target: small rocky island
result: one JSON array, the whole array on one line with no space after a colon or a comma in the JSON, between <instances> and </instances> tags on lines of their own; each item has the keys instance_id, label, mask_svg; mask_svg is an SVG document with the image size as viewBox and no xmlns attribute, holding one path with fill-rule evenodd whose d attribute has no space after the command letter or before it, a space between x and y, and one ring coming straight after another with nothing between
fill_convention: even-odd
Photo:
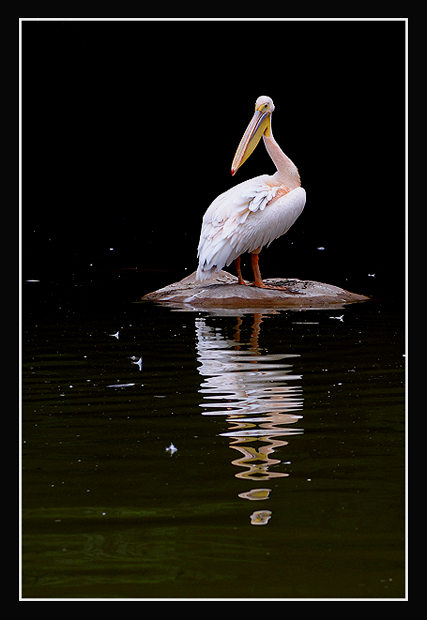
<instances>
[{"instance_id":1,"label":"small rocky island","mask_svg":"<svg viewBox=\"0 0 427 620\"><path fill-rule=\"evenodd\" d=\"M177 282L143 296L141 300L157 302L177 308L193 310L216 308L322 308L330 306L342 306L349 303L367 301L368 297L350 292L341 288L320 282L291 278L283 279L279 278L265 279L265 284L285 287L289 290L265 289L240 285L236 276L224 271L220 271L209 280L202 283L196 280L196 272Z\"/></svg>"}]
</instances>

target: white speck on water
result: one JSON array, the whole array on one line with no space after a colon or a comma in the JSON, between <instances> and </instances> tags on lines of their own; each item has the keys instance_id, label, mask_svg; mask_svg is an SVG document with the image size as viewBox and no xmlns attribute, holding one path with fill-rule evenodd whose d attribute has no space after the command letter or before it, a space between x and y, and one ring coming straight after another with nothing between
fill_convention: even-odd
<instances>
[{"instance_id":1,"label":"white speck on water","mask_svg":"<svg viewBox=\"0 0 427 620\"><path fill-rule=\"evenodd\" d=\"M137 359L137 361L133 361L132 363L138 366L139 370L142 371L142 365L143 361L141 356L138 360L135 356L134 359Z\"/></svg>"},{"instance_id":2,"label":"white speck on water","mask_svg":"<svg viewBox=\"0 0 427 620\"><path fill-rule=\"evenodd\" d=\"M170 452L171 456L176 452L179 450L174 445L172 442L166 449L167 452Z\"/></svg>"},{"instance_id":3,"label":"white speck on water","mask_svg":"<svg viewBox=\"0 0 427 620\"><path fill-rule=\"evenodd\" d=\"M377 275L374 273L372 274L368 274L369 277L374 277Z\"/></svg>"},{"instance_id":4,"label":"white speck on water","mask_svg":"<svg viewBox=\"0 0 427 620\"><path fill-rule=\"evenodd\" d=\"M325 250L325 247L321 246L317 247L317 250L321 250L319 251Z\"/></svg>"},{"instance_id":5,"label":"white speck on water","mask_svg":"<svg viewBox=\"0 0 427 620\"><path fill-rule=\"evenodd\" d=\"M118 383L114 384L110 384L105 387L109 388L121 388L134 386L137 384L133 383Z\"/></svg>"}]
</instances>

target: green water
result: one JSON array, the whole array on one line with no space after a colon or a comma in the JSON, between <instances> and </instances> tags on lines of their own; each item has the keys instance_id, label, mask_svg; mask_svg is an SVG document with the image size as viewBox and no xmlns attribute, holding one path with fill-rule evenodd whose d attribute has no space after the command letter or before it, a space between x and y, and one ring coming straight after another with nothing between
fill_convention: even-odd
<instances>
[{"instance_id":1,"label":"green water","mask_svg":"<svg viewBox=\"0 0 427 620\"><path fill-rule=\"evenodd\" d=\"M22 597L161 598L397 598L405 596L405 491L404 322L402 312L391 304L372 302L331 310L288 311L259 314L180 312L145 303L66 303L52 299L48 305L24 303L22 341L23 354L22 453Z\"/></svg>"}]
</instances>

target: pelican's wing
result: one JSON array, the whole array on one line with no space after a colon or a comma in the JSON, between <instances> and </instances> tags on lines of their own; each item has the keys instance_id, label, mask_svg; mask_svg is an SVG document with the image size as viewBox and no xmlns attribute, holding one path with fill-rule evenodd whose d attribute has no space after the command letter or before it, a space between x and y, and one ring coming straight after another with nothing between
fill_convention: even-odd
<instances>
[{"instance_id":1,"label":"pelican's wing","mask_svg":"<svg viewBox=\"0 0 427 620\"><path fill-rule=\"evenodd\" d=\"M215 271L219 271L243 253L253 251L267 244L285 232L292 224L298 215L293 218L283 214L278 203L298 190L274 201L282 186L267 175L262 175L240 184L217 197L207 210L204 216L198 250L199 266L197 273L198 279L203 280L212 276ZM280 208L271 209L276 203ZM305 204L305 192L299 188L304 194Z\"/></svg>"},{"instance_id":2,"label":"pelican's wing","mask_svg":"<svg viewBox=\"0 0 427 620\"><path fill-rule=\"evenodd\" d=\"M212 276L215 271L220 271L224 266L228 265L242 253L236 246L236 233L246 221L250 212L265 206L267 197L266 184L261 181L262 177L257 178L241 183L220 195L215 199L207 210L203 218L201 234L198 248L199 266L197 274L198 278L203 280Z\"/></svg>"}]
</instances>

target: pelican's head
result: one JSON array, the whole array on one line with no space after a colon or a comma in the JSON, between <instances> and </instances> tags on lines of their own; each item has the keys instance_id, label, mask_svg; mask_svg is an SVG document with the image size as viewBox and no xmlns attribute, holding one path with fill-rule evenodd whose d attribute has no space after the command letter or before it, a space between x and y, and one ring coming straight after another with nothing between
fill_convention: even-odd
<instances>
[{"instance_id":1,"label":"pelican's head","mask_svg":"<svg viewBox=\"0 0 427 620\"><path fill-rule=\"evenodd\" d=\"M271 115L274 110L274 105L272 99L266 96L262 96L257 99L255 106L255 113L246 130L241 140L233 160L231 172L233 176L237 170L251 154L260 140L262 135L269 136L271 131Z\"/></svg>"}]
</instances>

